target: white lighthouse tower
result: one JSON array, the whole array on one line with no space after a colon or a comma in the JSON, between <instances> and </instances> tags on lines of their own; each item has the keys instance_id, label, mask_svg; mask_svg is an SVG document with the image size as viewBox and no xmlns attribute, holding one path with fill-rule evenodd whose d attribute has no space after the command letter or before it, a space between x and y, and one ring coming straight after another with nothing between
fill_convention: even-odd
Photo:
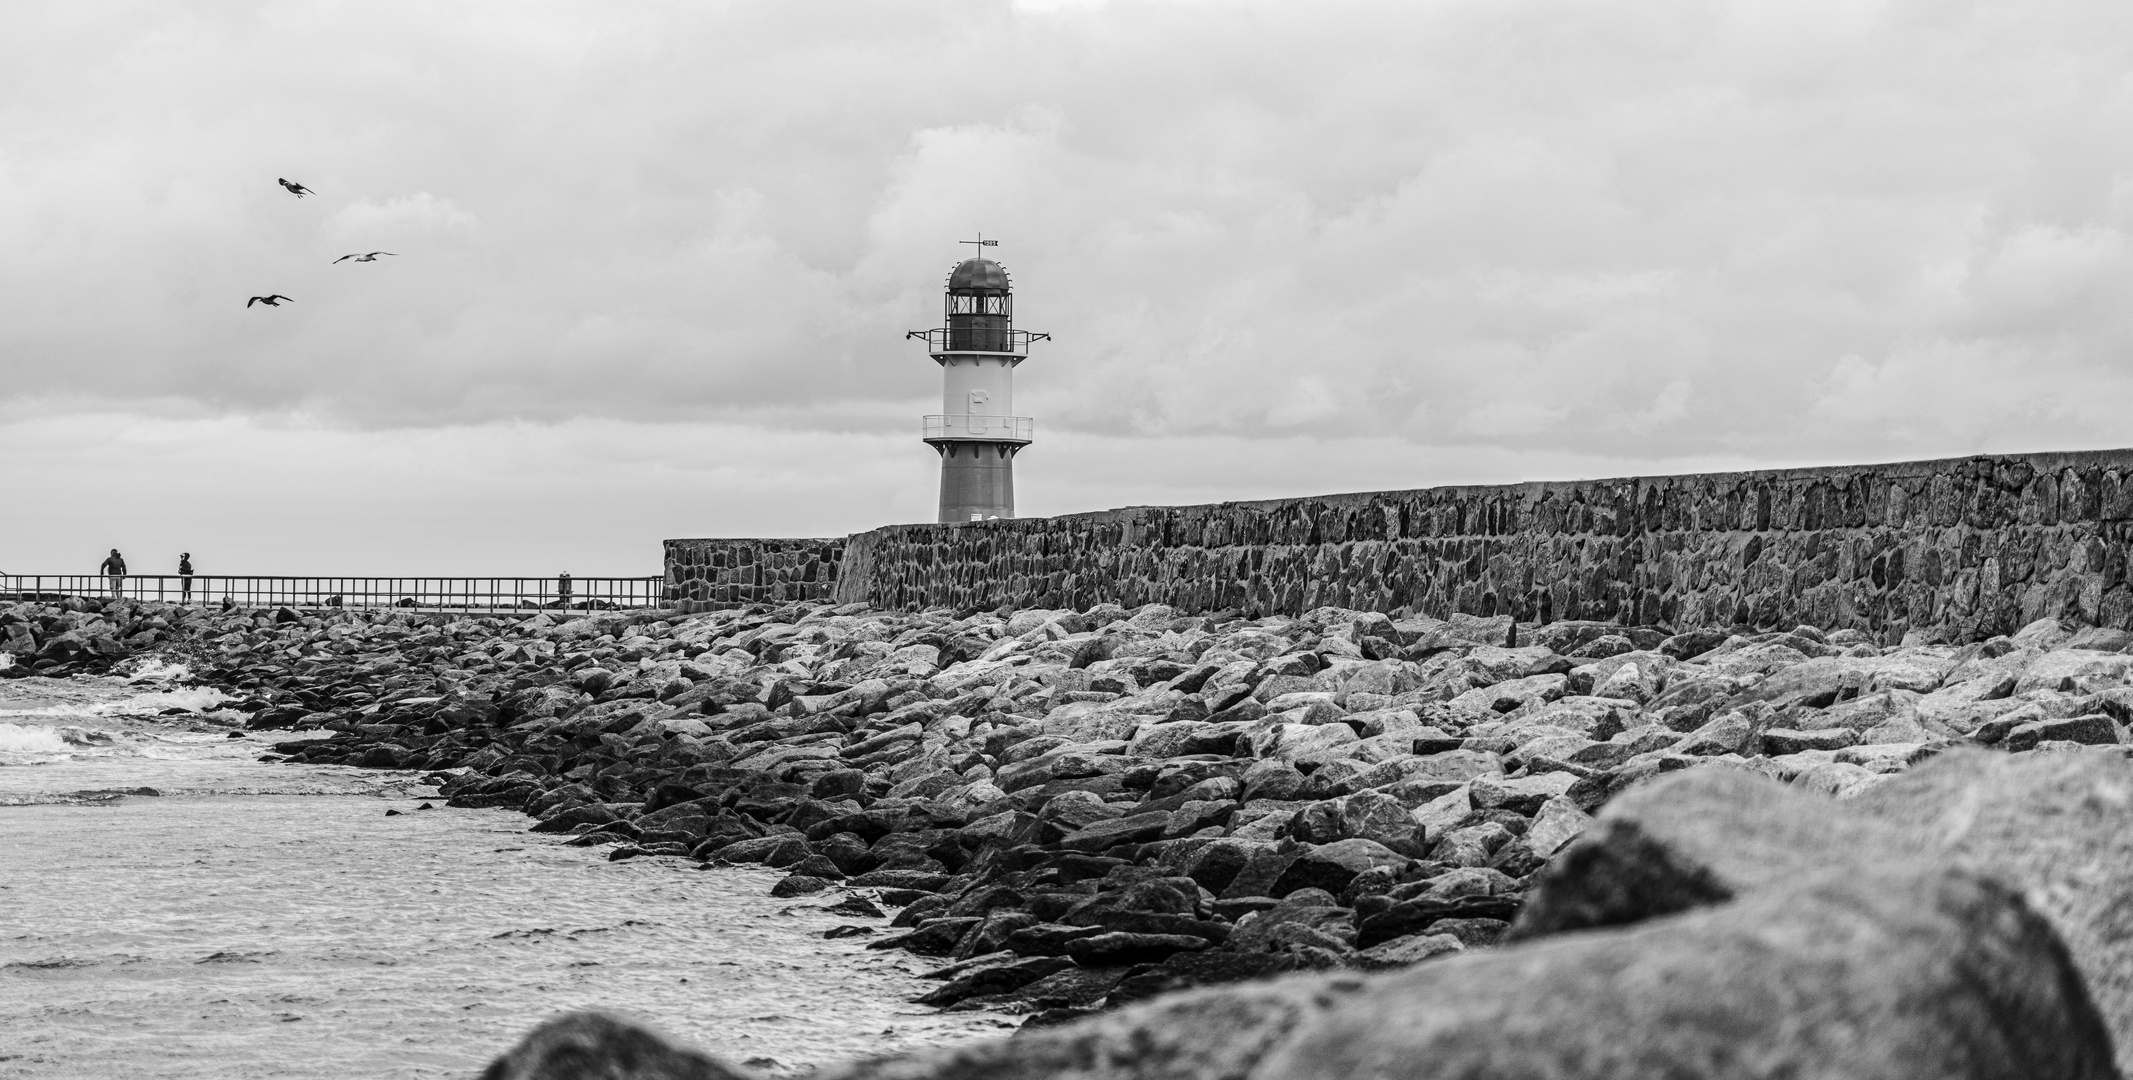
<instances>
[{"instance_id":1,"label":"white lighthouse tower","mask_svg":"<svg viewBox=\"0 0 2133 1080\"><path fill-rule=\"evenodd\" d=\"M944 375L943 413L924 417L924 440L941 454L942 466L938 522L954 523L1014 517L1013 458L1033 438L1033 419L1013 414L1012 379L1014 368L1027 357L1030 342L1050 339L1048 334L1012 329L1013 301L1008 275L1000 264L982 257L984 248L998 244L998 240L961 241L979 246L978 256L955 265L946 284L945 328L910 332L907 337L924 339Z\"/></svg>"}]
</instances>

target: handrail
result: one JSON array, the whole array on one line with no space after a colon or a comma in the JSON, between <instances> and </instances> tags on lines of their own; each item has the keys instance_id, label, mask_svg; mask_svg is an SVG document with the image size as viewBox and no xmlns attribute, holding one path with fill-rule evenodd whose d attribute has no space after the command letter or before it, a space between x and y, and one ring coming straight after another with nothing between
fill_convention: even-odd
<instances>
[{"instance_id":1,"label":"handrail","mask_svg":"<svg viewBox=\"0 0 2133 1080\"><path fill-rule=\"evenodd\" d=\"M219 604L225 606L324 609L458 611L556 610L561 611L658 608L666 601L664 576L636 577L478 577L439 575L383 576L0 574L0 601L54 602L73 597L118 598L144 602Z\"/></svg>"},{"instance_id":2,"label":"handrail","mask_svg":"<svg viewBox=\"0 0 2133 1080\"><path fill-rule=\"evenodd\" d=\"M1007 328L973 327L907 331L907 339L925 339L932 354L971 352L1026 356L1031 342L1050 340L1050 334Z\"/></svg>"},{"instance_id":3,"label":"handrail","mask_svg":"<svg viewBox=\"0 0 2133 1080\"><path fill-rule=\"evenodd\" d=\"M923 439L927 441L969 441L1029 443L1033 440L1034 420L1029 417L976 414L934 414L923 416Z\"/></svg>"}]
</instances>

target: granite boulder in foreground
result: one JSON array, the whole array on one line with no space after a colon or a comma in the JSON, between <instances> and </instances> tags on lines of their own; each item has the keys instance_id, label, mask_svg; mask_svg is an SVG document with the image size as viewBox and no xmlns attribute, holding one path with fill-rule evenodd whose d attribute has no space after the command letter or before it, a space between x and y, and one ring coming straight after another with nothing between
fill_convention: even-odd
<instances>
[{"instance_id":1,"label":"granite boulder in foreground","mask_svg":"<svg viewBox=\"0 0 2133 1080\"><path fill-rule=\"evenodd\" d=\"M1315 974L1179 994L1003 1041L829 1068L822 1080L966 1080L1031 1077L1207 1080L1252 1077L1566 1078L2106 1078L2118 1076L2111 1031L2088 986L2125 986L2123 837L2133 824L2133 761L2097 749L2021 758L1983 752L1954 754L1877 788L1871 805L1799 793L1754 775L1711 770L1649 785L1621 801L1545 872L1511 943L1379 976Z\"/></svg>"},{"instance_id":2,"label":"granite boulder in foreground","mask_svg":"<svg viewBox=\"0 0 2133 1080\"><path fill-rule=\"evenodd\" d=\"M1875 867L1917 859L1970 869L2019 890L2065 940L2120 1048L2122 1068L2133 1064L2133 917L2133 761L2112 750L2013 755L1957 749L1840 803L1742 771L1707 769L1676 774L1630 791L1607 806L1595 828L1539 876L1507 940L1630 922L1772 890L1834 866Z\"/></svg>"}]
</instances>

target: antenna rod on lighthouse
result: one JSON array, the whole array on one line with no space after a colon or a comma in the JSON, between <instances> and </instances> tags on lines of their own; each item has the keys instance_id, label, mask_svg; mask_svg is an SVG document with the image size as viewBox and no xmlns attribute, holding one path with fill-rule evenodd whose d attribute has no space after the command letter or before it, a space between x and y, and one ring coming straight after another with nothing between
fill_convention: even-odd
<instances>
[{"instance_id":1,"label":"antenna rod on lighthouse","mask_svg":"<svg viewBox=\"0 0 2133 1080\"><path fill-rule=\"evenodd\" d=\"M924 440L940 453L942 465L938 522L946 524L1014 517L1013 460L1033 439L1033 420L1012 414L1012 375L1033 342L1050 337L1012 328L1013 295L1005 268L984 256L985 248L999 246L979 233L977 239L957 241L978 248L972 257L959 262L950 273L944 301L945 327L908 333L906 337L926 339L930 354L943 370L943 413L924 417Z\"/></svg>"}]
</instances>

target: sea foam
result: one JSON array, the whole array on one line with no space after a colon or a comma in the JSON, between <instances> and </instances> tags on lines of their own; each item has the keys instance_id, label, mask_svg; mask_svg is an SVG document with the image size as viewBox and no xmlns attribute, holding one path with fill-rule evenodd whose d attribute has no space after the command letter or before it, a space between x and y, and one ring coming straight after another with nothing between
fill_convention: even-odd
<instances>
[{"instance_id":1,"label":"sea foam","mask_svg":"<svg viewBox=\"0 0 2133 1080\"><path fill-rule=\"evenodd\" d=\"M58 731L43 727L27 727L0 721L0 753L66 753L69 749L69 743Z\"/></svg>"}]
</instances>

